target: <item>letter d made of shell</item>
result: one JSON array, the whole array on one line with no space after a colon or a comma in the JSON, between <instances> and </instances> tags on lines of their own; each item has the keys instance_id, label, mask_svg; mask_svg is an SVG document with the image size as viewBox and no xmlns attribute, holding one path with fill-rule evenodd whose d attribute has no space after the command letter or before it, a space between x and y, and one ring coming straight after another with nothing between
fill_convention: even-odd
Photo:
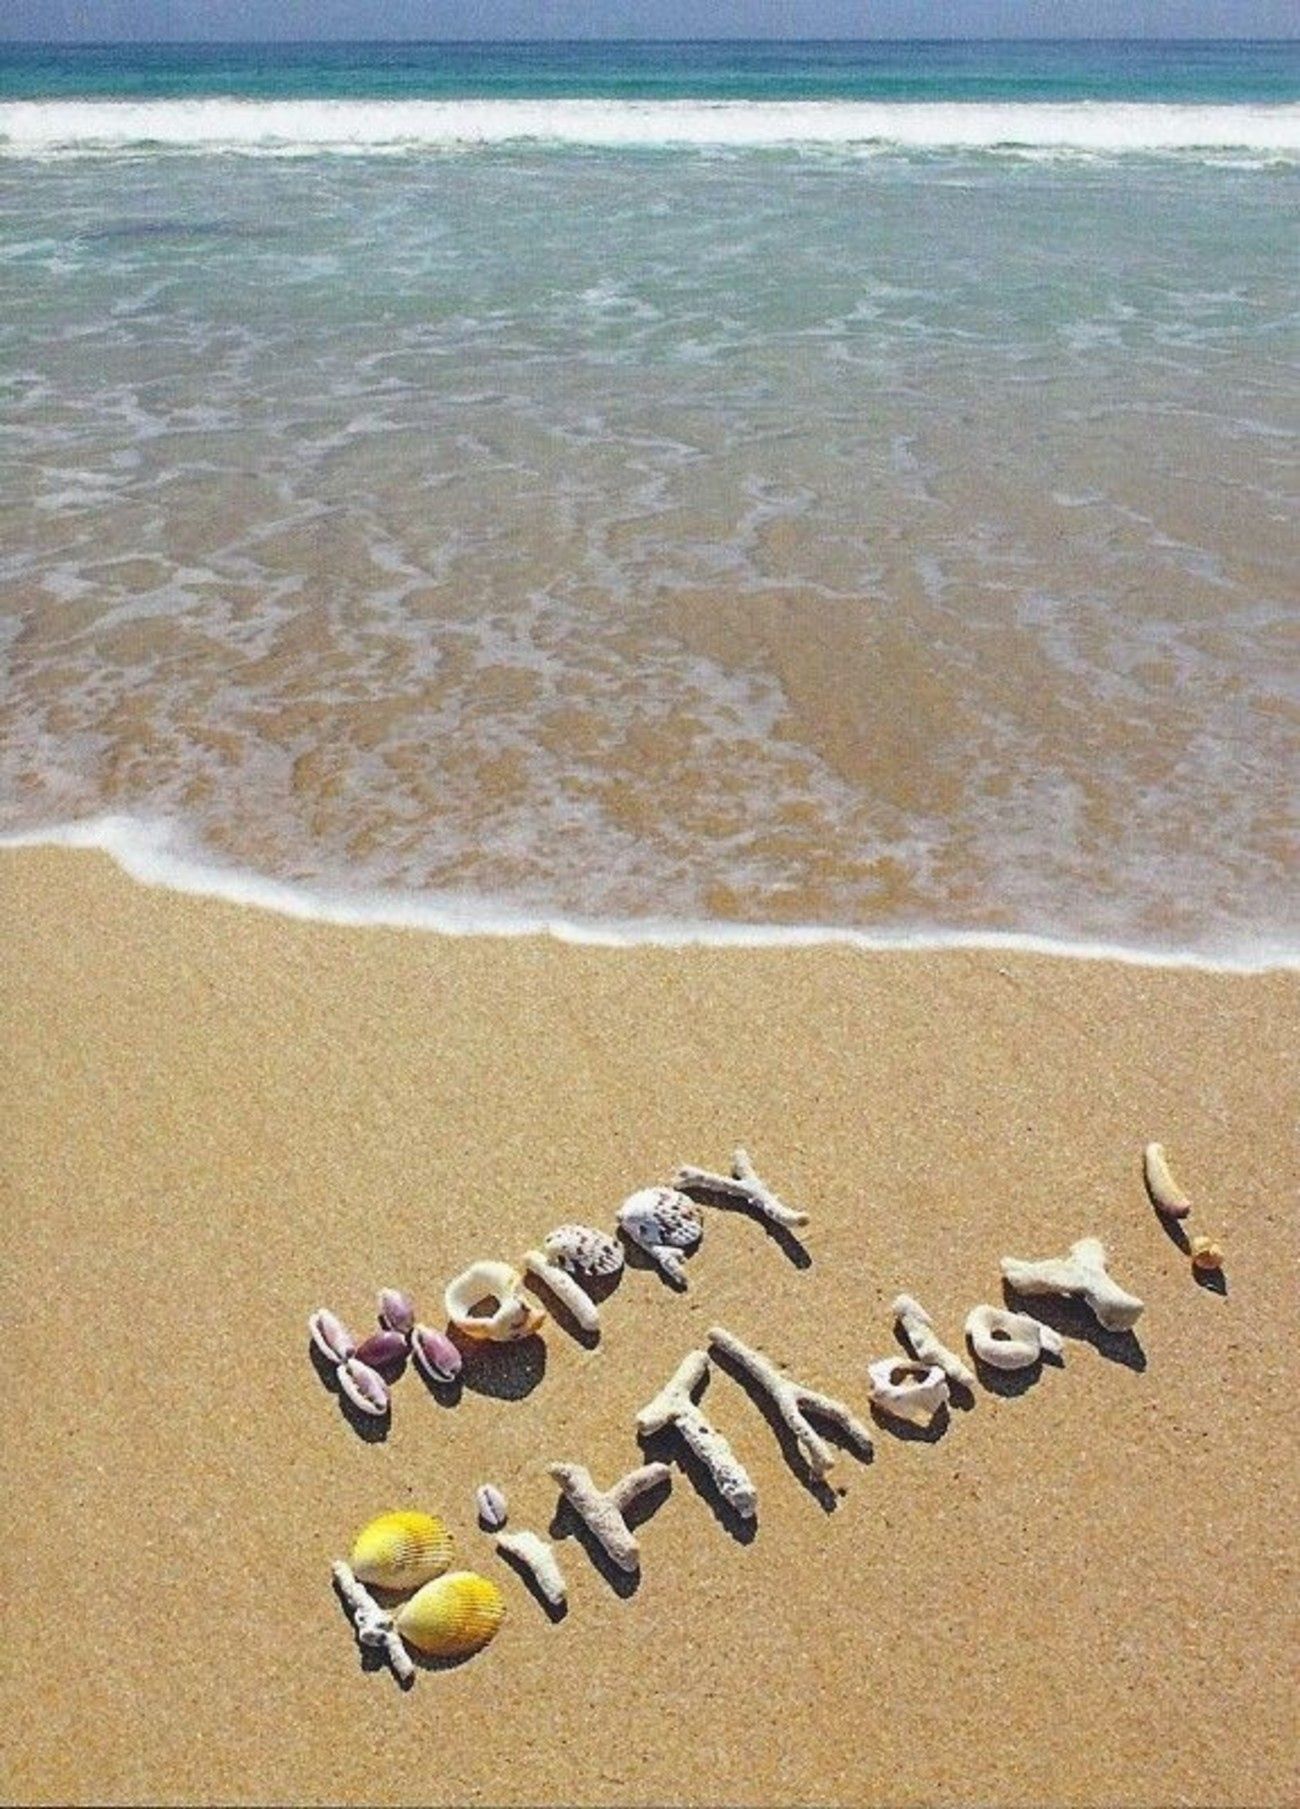
<instances>
[{"instance_id":1,"label":"letter d made of shell","mask_svg":"<svg viewBox=\"0 0 1300 1809\"><path fill-rule=\"evenodd\" d=\"M505 1615L506 1603L496 1584L474 1572L453 1571L425 1585L395 1612L394 1625L404 1641L429 1656L453 1659L466 1657L481 1649L493 1638Z\"/></svg>"}]
</instances>

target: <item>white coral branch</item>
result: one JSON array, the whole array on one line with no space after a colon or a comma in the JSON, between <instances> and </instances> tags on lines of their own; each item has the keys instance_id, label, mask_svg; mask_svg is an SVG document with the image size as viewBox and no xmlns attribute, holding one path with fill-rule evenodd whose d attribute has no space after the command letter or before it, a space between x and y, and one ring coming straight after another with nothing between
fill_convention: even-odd
<instances>
[{"instance_id":1,"label":"white coral branch","mask_svg":"<svg viewBox=\"0 0 1300 1809\"><path fill-rule=\"evenodd\" d=\"M583 1331L594 1333L599 1330L599 1313L596 1304L568 1272L551 1262L540 1250L528 1250L523 1257L523 1264L528 1273L537 1279L559 1300Z\"/></svg>"},{"instance_id":2,"label":"white coral branch","mask_svg":"<svg viewBox=\"0 0 1300 1809\"><path fill-rule=\"evenodd\" d=\"M781 1419L793 1435L812 1473L819 1481L834 1464L836 1451L816 1432L805 1417L804 1408L838 1424L848 1437L864 1451L873 1448L870 1430L844 1404L782 1375L772 1362L721 1327L714 1326L708 1330L708 1341L731 1356L771 1398Z\"/></svg>"},{"instance_id":3,"label":"white coral branch","mask_svg":"<svg viewBox=\"0 0 1300 1809\"><path fill-rule=\"evenodd\" d=\"M1034 1262L1005 1257L1001 1263L1002 1274L1013 1289L1026 1297L1049 1294L1082 1297L1104 1329L1112 1331L1129 1330L1145 1309L1141 1299L1128 1293L1116 1283L1107 1271L1104 1246L1097 1238L1087 1237L1073 1244L1067 1257Z\"/></svg>"},{"instance_id":4,"label":"white coral branch","mask_svg":"<svg viewBox=\"0 0 1300 1809\"><path fill-rule=\"evenodd\" d=\"M392 1616L381 1607L344 1561L337 1560L332 1563L332 1575L351 1616L358 1644L365 1648L382 1649L398 1681L404 1685L414 1677L415 1667L394 1625Z\"/></svg>"},{"instance_id":5,"label":"white coral branch","mask_svg":"<svg viewBox=\"0 0 1300 1809\"><path fill-rule=\"evenodd\" d=\"M771 1223L787 1228L805 1226L808 1222L808 1213L787 1207L757 1174L746 1151L739 1147L735 1150L730 1176L687 1165L680 1167L671 1185L691 1196L701 1195L736 1201L749 1207Z\"/></svg>"},{"instance_id":6,"label":"white coral branch","mask_svg":"<svg viewBox=\"0 0 1300 1809\"><path fill-rule=\"evenodd\" d=\"M635 1573L640 1567L640 1548L624 1517L626 1510L637 1496L671 1477L669 1465L659 1462L645 1465L623 1477L607 1491L597 1489L589 1471L579 1464L551 1463L547 1473L558 1482L565 1497L613 1562L625 1572Z\"/></svg>"},{"instance_id":7,"label":"white coral branch","mask_svg":"<svg viewBox=\"0 0 1300 1809\"><path fill-rule=\"evenodd\" d=\"M497 1549L515 1558L528 1568L547 1602L556 1607L562 1606L567 1598L567 1585L551 1545L530 1530L498 1534L496 1541Z\"/></svg>"},{"instance_id":8,"label":"white coral branch","mask_svg":"<svg viewBox=\"0 0 1300 1809\"><path fill-rule=\"evenodd\" d=\"M720 1495L743 1519L754 1518L758 1496L755 1486L724 1436L705 1417L691 1396L707 1374L709 1363L706 1351L691 1351L662 1391L636 1415L637 1434L647 1438L671 1424L709 1472Z\"/></svg>"},{"instance_id":9,"label":"white coral branch","mask_svg":"<svg viewBox=\"0 0 1300 1809\"><path fill-rule=\"evenodd\" d=\"M962 1359L943 1344L934 1331L932 1319L914 1298L901 1293L894 1301L891 1308L914 1355L922 1363L940 1368L950 1381L968 1389L974 1389L976 1375Z\"/></svg>"}]
</instances>

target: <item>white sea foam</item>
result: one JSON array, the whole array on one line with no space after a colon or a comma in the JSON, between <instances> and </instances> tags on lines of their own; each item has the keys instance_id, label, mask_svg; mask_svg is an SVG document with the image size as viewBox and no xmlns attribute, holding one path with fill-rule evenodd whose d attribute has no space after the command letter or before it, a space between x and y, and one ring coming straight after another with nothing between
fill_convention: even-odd
<instances>
[{"instance_id":1,"label":"white sea foam","mask_svg":"<svg viewBox=\"0 0 1300 1809\"><path fill-rule=\"evenodd\" d=\"M1289 159L1300 153L1300 106L1251 104L1037 103L798 101L645 101L571 98L548 100L256 100L208 98L140 101L19 101L0 106L0 155L27 156L109 153L152 148L273 154L367 153L534 142L597 147L879 147L907 151L1020 149L1025 151L1105 154L1236 151Z\"/></svg>"},{"instance_id":2,"label":"white sea foam","mask_svg":"<svg viewBox=\"0 0 1300 1809\"><path fill-rule=\"evenodd\" d=\"M455 936L548 937L562 943L599 947L805 948L836 945L877 952L985 951L1116 962L1141 967L1244 974L1300 971L1300 951L1293 944L1255 940L1195 951L1011 932L950 930L920 925L893 931L865 931L842 926L669 921L656 919L586 921L514 911L493 901L442 894L353 893L289 883L219 862L192 849L175 826L163 820L111 814L0 836L0 851L55 847L102 851L137 883L265 910L296 919L343 926L396 928Z\"/></svg>"}]
</instances>

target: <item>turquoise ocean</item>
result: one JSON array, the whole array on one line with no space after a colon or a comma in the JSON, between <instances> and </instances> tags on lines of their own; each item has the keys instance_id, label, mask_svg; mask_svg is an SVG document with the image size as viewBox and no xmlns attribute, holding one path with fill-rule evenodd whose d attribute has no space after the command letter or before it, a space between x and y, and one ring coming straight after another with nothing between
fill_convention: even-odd
<instances>
[{"instance_id":1,"label":"turquoise ocean","mask_svg":"<svg viewBox=\"0 0 1300 1809\"><path fill-rule=\"evenodd\" d=\"M141 875L327 915L626 936L919 940L1006 937L1252 966L1300 959L1297 461L1300 437L1300 43L654 44L0 47L0 833L105 846Z\"/></svg>"}]
</instances>

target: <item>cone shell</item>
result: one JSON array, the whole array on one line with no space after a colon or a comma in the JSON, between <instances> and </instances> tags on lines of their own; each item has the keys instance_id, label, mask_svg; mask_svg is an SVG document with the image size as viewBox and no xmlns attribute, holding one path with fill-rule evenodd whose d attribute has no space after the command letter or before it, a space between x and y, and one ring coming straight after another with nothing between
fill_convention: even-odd
<instances>
[{"instance_id":1,"label":"cone shell","mask_svg":"<svg viewBox=\"0 0 1300 1809\"><path fill-rule=\"evenodd\" d=\"M451 1383L460 1375L463 1364L461 1352L446 1334L434 1328L417 1323L411 1334L411 1348L420 1369L432 1380L439 1383Z\"/></svg>"},{"instance_id":2,"label":"cone shell","mask_svg":"<svg viewBox=\"0 0 1300 1809\"><path fill-rule=\"evenodd\" d=\"M369 1522L356 1537L350 1556L351 1568L361 1582L386 1589L401 1590L416 1588L445 1573L453 1557L453 1538L442 1521L424 1512L401 1510L386 1513Z\"/></svg>"},{"instance_id":3,"label":"cone shell","mask_svg":"<svg viewBox=\"0 0 1300 1809\"><path fill-rule=\"evenodd\" d=\"M401 1291L393 1288L383 1288L378 1295L378 1311L381 1324L392 1332L409 1335L415 1325L415 1309L411 1298Z\"/></svg>"},{"instance_id":4,"label":"cone shell","mask_svg":"<svg viewBox=\"0 0 1300 1809\"><path fill-rule=\"evenodd\" d=\"M478 1651L491 1640L504 1618L506 1606L502 1593L492 1581L469 1571L450 1572L425 1585L395 1612L394 1623L403 1640L418 1650L434 1657L461 1658Z\"/></svg>"},{"instance_id":5,"label":"cone shell","mask_svg":"<svg viewBox=\"0 0 1300 1809\"><path fill-rule=\"evenodd\" d=\"M569 1272L589 1276L611 1276L618 1273L624 1265L623 1251L615 1239L601 1230L578 1224L566 1224L556 1228L545 1238L543 1248L547 1258Z\"/></svg>"},{"instance_id":6,"label":"cone shell","mask_svg":"<svg viewBox=\"0 0 1300 1809\"><path fill-rule=\"evenodd\" d=\"M381 1330L370 1335L358 1346L353 1354L357 1360L382 1373L396 1368L405 1362L407 1351L407 1341L401 1334L392 1330Z\"/></svg>"}]
</instances>

